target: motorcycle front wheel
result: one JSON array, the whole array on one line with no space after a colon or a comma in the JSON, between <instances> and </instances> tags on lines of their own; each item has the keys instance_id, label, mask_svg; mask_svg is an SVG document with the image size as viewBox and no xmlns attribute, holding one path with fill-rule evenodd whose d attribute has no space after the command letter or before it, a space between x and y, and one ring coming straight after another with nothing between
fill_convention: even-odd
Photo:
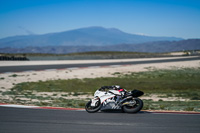
<instances>
[{"instance_id":1,"label":"motorcycle front wheel","mask_svg":"<svg viewBox=\"0 0 200 133\"><path fill-rule=\"evenodd\" d=\"M126 105L122 107L123 111L127 113L136 113L140 111L143 107L143 101L142 100L138 98L135 98L128 101L129 102L135 102L135 104L133 105Z\"/></svg>"},{"instance_id":2,"label":"motorcycle front wheel","mask_svg":"<svg viewBox=\"0 0 200 133\"><path fill-rule=\"evenodd\" d=\"M100 100L97 102L95 107L92 107L91 104L92 101L90 100L85 106L85 110L89 113L93 113L98 112L101 108L102 104L101 104Z\"/></svg>"}]
</instances>

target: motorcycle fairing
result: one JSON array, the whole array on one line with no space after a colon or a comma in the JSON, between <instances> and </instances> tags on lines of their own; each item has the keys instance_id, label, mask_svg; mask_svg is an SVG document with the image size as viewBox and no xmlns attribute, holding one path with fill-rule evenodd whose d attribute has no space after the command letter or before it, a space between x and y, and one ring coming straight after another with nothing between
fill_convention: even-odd
<instances>
[{"instance_id":1,"label":"motorcycle fairing","mask_svg":"<svg viewBox=\"0 0 200 133\"><path fill-rule=\"evenodd\" d=\"M105 110L116 109L122 109L118 106L117 105L115 99L115 97L112 97L107 99L103 102L101 110Z\"/></svg>"}]
</instances>

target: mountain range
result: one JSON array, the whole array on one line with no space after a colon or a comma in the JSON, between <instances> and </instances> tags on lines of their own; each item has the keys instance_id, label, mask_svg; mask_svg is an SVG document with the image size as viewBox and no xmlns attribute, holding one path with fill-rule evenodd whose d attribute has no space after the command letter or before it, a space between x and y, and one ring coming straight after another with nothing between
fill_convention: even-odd
<instances>
[{"instance_id":1,"label":"mountain range","mask_svg":"<svg viewBox=\"0 0 200 133\"><path fill-rule=\"evenodd\" d=\"M86 27L88 28L83 28L62 32L45 34L41 35L32 35L16 36L0 39L0 52L3 53L54 53L58 54L63 53L82 52L91 51L124 51L145 52L165 52L185 50L189 50L200 49L200 39L191 39L185 40L181 38L173 37L156 37L148 36L133 34L126 33L118 29L114 28L92 27Z\"/></svg>"}]
</instances>

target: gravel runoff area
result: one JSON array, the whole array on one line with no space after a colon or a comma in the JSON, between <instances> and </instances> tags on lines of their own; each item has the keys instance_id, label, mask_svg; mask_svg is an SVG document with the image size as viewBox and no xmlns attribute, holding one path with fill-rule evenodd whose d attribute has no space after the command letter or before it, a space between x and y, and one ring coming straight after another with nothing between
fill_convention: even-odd
<instances>
[{"instance_id":1,"label":"gravel runoff area","mask_svg":"<svg viewBox=\"0 0 200 133\"><path fill-rule=\"evenodd\" d=\"M0 91L3 92L8 91L16 84L24 82L33 82L50 80L65 79L70 79L77 78L81 79L86 78L107 77L114 77L113 73L118 72L126 74L127 73L133 72L148 71L150 67L151 68L162 69L183 68L195 68L200 67L200 60L197 60L193 61L171 62L165 63L161 63L143 64L133 65L119 66L97 67L91 67L79 69L78 68L70 69L55 70L55 69L43 71L32 71L28 72L12 73L6 73L0 74ZM87 61L38 61L20 62L22 61L15 62L17 61L9 62L11 61L6 62L2 61L1 63L0 61L0 66L20 65L47 64L52 64L69 63L73 64L78 63L88 63L95 62L94 60L92 60ZM121 62L137 60L153 60L158 59L156 58L152 58L148 59L138 59L116 60L98 60L98 62L112 62L116 61ZM160 60L161 59L167 59L165 58L158 58ZM1 94L0 97L2 97Z\"/></svg>"}]
</instances>

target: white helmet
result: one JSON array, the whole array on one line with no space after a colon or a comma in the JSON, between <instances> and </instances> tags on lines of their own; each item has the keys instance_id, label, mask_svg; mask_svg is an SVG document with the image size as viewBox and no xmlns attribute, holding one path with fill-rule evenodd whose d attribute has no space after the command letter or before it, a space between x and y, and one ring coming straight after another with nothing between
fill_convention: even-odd
<instances>
[{"instance_id":1,"label":"white helmet","mask_svg":"<svg viewBox=\"0 0 200 133\"><path fill-rule=\"evenodd\" d=\"M114 85L113 88L117 90L119 90L121 87L118 85Z\"/></svg>"}]
</instances>

